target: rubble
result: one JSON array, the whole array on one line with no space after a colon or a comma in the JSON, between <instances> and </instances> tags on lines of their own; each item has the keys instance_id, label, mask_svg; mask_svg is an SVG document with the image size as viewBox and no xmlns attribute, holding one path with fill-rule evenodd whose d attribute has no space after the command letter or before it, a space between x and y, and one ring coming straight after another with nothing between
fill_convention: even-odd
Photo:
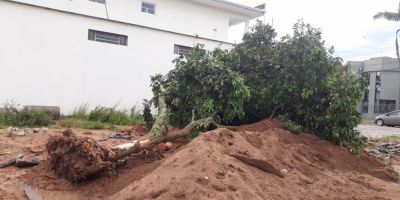
<instances>
[{"instance_id":1,"label":"rubble","mask_svg":"<svg viewBox=\"0 0 400 200\"><path fill-rule=\"evenodd\" d=\"M15 166L20 167L30 167L40 164L40 161L38 160L34 160L22 158L17 158L15 162Z\"/></svg>"},{"instance_id":2,"label":"rubble","mask_svg":"<svg viewBox=\"0 0 400 200\"><path fill-rule=\"evenodd\" d=\"M18 167L31 167L40 164L40 161L38 160L28 159L24 158L24 155L20 154L17 155L17 156L13 158L0 163L0 168L3 168L14 165Z\"/></svg>"},{"instance_id":3,"label":"rubble","mask_svg":"<svg viewBox=\"0 0 400 200\"><path fill-rule=\"evenodd\" d=\"M372 148L367 150L368 153L385 161L386 162L390 162L391 159L395 158L400 157L400 144L398 143L384 143Z\"/></svg>"},{"instance_id":4,"label":"rubble","mask_svg":"<svg viewBox=\"0 0 400 200\"><path fill-rule=\"evenodd\" d=\"M6 134L8 137L15 136L22 136L29 135L34 133L47 132L48 130L48 129L44 127L42 128L32 128L34 129L29 128L21 129L14 127L10 127L6 129Z\"/></svg>"},{"instance_id":5,"label":"rubble","mask_svg":"<svg viewBox=\"0 0 400 200\"><path fill-rule=\"evenodd\" d=\"M132 140L133 136L129 133L113 133L107 136L102 139L99 140L101 141L105 141L109 139L119 139Z\"/></svg>"}]
</instances>

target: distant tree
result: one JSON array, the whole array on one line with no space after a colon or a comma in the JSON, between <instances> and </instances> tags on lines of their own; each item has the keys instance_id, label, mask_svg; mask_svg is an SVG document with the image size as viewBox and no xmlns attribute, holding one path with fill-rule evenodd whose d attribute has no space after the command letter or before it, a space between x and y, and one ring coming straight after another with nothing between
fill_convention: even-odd
<instances>
[{"instance_id":1,"label":"distant tree","mask_svg":"<svg viewBox=\"0 0 400 200\"><path fill-rule=\"evenodd\" d=\"M398 10L397 12L390 12L384 11L386 12L379 12L372 17L375 19L381 19L381 18L385 19L389 21L400 21L400 5L399 3Z\"/></svg>"},{"instance_id":2,"label":"distant tree","mask_svg":"<svg viewBox=\"0 0 400 200\"><path fill-rule=\"evenodd\" d=\"M379 12L376 14L375 14L373 18L375 19L379 19L381 18L385 19L389 21L396 21L394 22L400 21L400 4L399 2L398 11L396 13L390 12ZM396 51L397 57L400 63L400 55L399 48L398 37L400 30L399 28L396 32L396 43L395 41L396 47Z\"/></svg>"}]
</instances>

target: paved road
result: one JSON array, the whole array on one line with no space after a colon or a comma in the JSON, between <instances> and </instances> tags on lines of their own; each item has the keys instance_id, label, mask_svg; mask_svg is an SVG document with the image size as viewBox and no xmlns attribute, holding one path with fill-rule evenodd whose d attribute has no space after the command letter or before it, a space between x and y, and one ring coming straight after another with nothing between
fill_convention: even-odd
<instances>
[{"instance_id":1,"label":"paved road","mask_svg":"<svg viewBox=\"0 0 400 200\"><path fill-rule=\"evenodd\" d=\"M374 125L359 125L357 128L361 133L363 135L370 138L379 138L392 135L399 135L400 137L400 127L388 127L384 126L382 127Z\"/></svg>"}]
</instances>

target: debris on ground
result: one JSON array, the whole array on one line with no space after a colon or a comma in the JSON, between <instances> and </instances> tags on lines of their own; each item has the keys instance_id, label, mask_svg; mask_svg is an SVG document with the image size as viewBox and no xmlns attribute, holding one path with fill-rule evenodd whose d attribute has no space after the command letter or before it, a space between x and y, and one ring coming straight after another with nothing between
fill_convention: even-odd
<instances>
[{"instance_id":1,"label":"debris on ground","mask_svg":"<svg viewBox=\"0 0 400 200\"><path fill-rule=\"evenodd\" d=\"M38 160L28 159L24 158L24 155L20 154L19 153L16 157L0 163L0 168L3 168L14 165L18 167L31 167L40 164L40 161Z\"/></svg>"},{"instance_id":2,"label":"debris on ground","mask_svg":"<svg viewBox=\"0 0 400 200\"><path fill-rule=\"evenodd\" d=\"M29 200L43 200L42 194L41 196L39 193L32 189L32 187L28 185L24 184L20 184L19 187L23 190L25 194L28 199Z\"/></svg>"},{"instance_id":3,"label":"debris on ground","mask_svg":"<svg viewBox=\"0 0 400 200\"><path fill-rule=\"evenodd\" d=\"M397 164L399 160L400 162L400 143L398 142L383 142L383 143L378 140L379 141L374 141L378 144L376 146L369 148L366 151L371 155L383 161L388 164L392 164L392 163L394 160ZM400 172L400 170L396 168L397 169L395 170Z\"/></svg>"},{"instance_id":4,"label":"debris on ground","mask_svg":"<svg viewBox=\"0 0 400 200\"><path fill-rule=\"evenodd\" d=\"M33 134L33 133L46 132L48 131L48 129L44 127L42 128L35 128L31 129L29 128L21 129L14 127L10 127L6 129L6 134L8 137L15 136L23 136Z\"/></svg>"},{"instance_id":5,"label":"debris on ground","mask_svg":"<svg viewBox=\"0 0 400 200\"><path fill-rule=\"evenodd\" d=\"M34 154L39 154L43 153L43 150L34 149L32 148L28 148L29 151Z\"/></svg>"},{"instance_id":6,"label":"debris on ground","mask_svg":"<svg viewBox=\"0 0 400 200\"><path fill-rule=\"evenodd\" d=\"M23 155L21 154L19 154L13 158L3 162L0 162L0 168L2 168L10 166L15 164L17 159L23 158Z\"/></svg>"},{"instance_id":7,"label":"debris on ground","mask_svg":"<svg viewBox=\"0 0 400 200\"><path fill-rule=\"evenodd\" d=\"M99 140L101 141L105 141L109 139L117 139L132 140L133 136L129 133L113 133Z\"/></svg>"},{"instance_id":8,"label":"debris on ground","mask_svg":"<svg viewBox=\"0 0 400 200\"><path fill-rule=\"evenodd\" d=\"M17 158L15 162L15 166L20 167L30 167L40 164L40 161L38 160L31 159L21 158Z\"/></svg>"}]
</instances>

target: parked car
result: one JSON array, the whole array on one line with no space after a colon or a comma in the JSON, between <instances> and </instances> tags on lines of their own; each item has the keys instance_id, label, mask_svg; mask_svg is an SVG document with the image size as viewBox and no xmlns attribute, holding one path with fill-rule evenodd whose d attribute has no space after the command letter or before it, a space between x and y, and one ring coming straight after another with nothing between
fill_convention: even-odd
<instances>
[{"instance_id":1,"label":"parked car","mask_svg":"<svg viewBox=\"0 0 400 200\"><path fill-rule=\"evenodd\" d=\"M387 125L388 126L400 126L400 110L396 110L385 114L380 115L375 118L375 123L379 126Z\"/></svg>"}]
</instances>

